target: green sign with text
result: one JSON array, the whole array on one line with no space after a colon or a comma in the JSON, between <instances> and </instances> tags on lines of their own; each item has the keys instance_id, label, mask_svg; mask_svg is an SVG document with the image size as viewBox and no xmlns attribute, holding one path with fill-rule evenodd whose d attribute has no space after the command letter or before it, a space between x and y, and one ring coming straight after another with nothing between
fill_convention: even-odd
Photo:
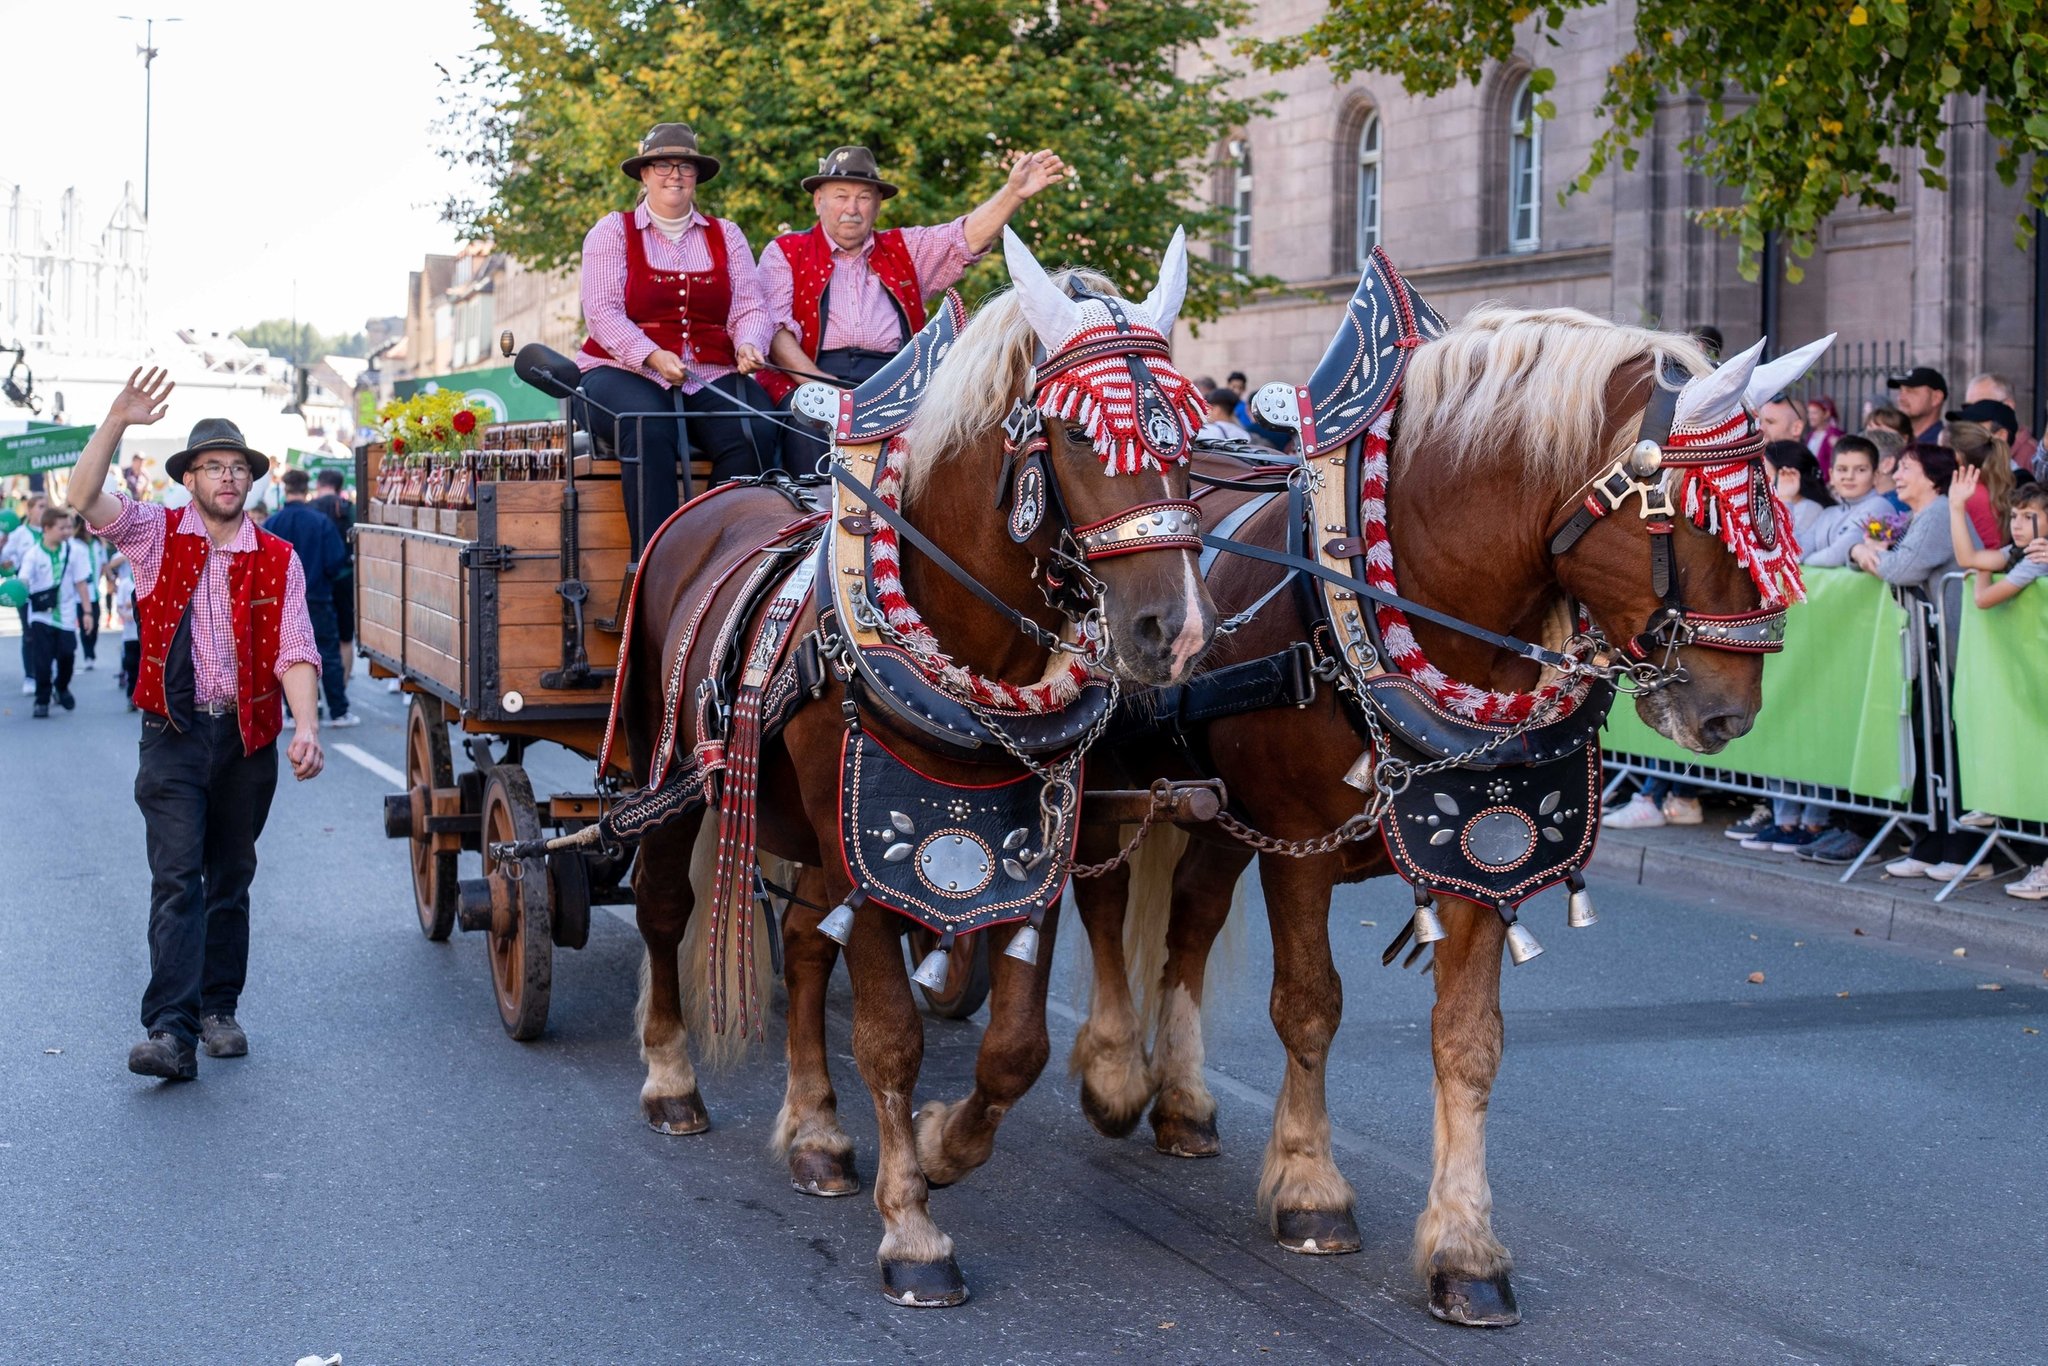
<instances>
[{"instance_id":1,"label":"green sign with text","mask_svg":"<svg viewBox=\"0 0 2048 1366\"><path fill-rule=\"evenodd\" d=\"M74 465L96 429L91 426L49 427L9 436L0 436L0 476L24 475L68 467Z\"/></svg>"}]
</instances>

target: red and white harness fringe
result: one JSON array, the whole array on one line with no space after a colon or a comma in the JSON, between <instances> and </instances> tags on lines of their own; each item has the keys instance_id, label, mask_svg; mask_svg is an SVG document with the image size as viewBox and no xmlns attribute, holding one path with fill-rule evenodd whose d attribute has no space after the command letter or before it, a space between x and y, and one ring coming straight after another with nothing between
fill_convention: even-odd
<instances>
[{"instance_id":1,"label":"red and white harness fringe","mask_svg":"<svg viewBox=\"0 0 2048 1366\"><path fill-rule=\"evenodd\" d=\"M1082 329L1061 348L1062 353L1090 346L1109 347L1102 354L1062 367L1049 363L1050 374L1038 383L1034 404L1046 418L1081 426L1088 434L1109 475L1132 474L1147 470L1164 473L1167 465L1187 462L1191 436L1205 421L1206 405L1193 383L1165 358L1165 339L1149 329L1131 328L1121 332L1112 325ZM1146 354L1140 364L1147 371L1181 429L1176 433L1147 431L1140 421L1138 394L1129 359L1133 348L1115 346L1135 332L1156 344L1158 354Z\"/></svg>"}]
</instances>

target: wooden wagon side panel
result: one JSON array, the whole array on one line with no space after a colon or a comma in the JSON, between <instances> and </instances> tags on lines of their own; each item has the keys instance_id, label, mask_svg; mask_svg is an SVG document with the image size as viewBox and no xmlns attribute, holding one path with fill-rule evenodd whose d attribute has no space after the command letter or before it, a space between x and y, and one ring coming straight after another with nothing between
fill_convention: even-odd
<instances>
[{"instance_id":1,"label":"wooden wagon side panel","mask_svg":"<svg viewBox=\"0 0 2048 1366\"><path fill-rule=\"evenodd\" d=\"M603 676L582 688L549 687L548 680L564 668L565 601L558 590L565 577L562 555L565 485L559 481L497 483L479 501L479 532L484 551L478 577L477 655L484 663L481 681L483 710L487 716L509 719L514 713L505 703L510 694L518 694L519 714L534 720L565 708L597 715L610 705L611 681ZM590 668L607 672L616 666L620 636L594 624L620 612L620 589L631 561L630 539L619 482L597 479L577 482L578 577L586 584L584 647Z\"/></svg>"},{"instance_id":2,"label":"wooden wagon side panel","mask_svg":"<svg viewBox=\"0 0 2048 1366\"><path fill-rule=\"evenodd\" d=\"M460 706L466 701L469 680L463 644L469 612L468 582L461 563L464 542L396 527L357 525L358 645L368 657Z\"/></svg>"}]
</instances>

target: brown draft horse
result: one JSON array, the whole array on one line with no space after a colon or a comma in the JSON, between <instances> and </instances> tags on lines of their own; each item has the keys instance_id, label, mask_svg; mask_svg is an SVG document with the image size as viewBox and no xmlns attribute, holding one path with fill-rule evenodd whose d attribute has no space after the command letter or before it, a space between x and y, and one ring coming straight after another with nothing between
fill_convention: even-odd
<instances>
[{"instance_id":1,"label":"brown draft horse","mask_svg":"<svg viewBox=\"0 0 2048 1366\"><path fill-rule=\"evenodd\" d=\"M1002 954L1017 926L993 927L990 1022L978 1057L975 1090L937 1126L917 1123L910 1106L924 1051L922 1022L907 979L901 935L911 922L871 901L859 907L846 947L854 1004L853 1053L873 1098L881 1141L874 1196L886 1229L879 1249L885 1296L900 1304L959 1304L967 1294L949 1239L927 1210L928 1173L942 1181L987 1159L999 1121L1041 1071L1049 1051L1044 1009L1052 925L1048 921L1035 965ZM1142 304L1120 298L1107 279L1078 270L1050 280L1018 243L1009 244L1014 289L984 305L939 364L908 431L903 516L1006 603L1053 632L1067 623L1047 605L1037 574L1041 543L1015 544L992 494L1004 465L1004 418L1032 389L1035 344L1057 357L1073 317L1072 285L1118 300L1128 316L1169 334L1185 280L1185 250L1177 236L1154 294ZM762 851L805 866L785 925L789 1087L775 1135L799 1191L828 1196L859 1189L826 1063L823 995L840 947L817 930L821 912L852 890L839 830L843 684L828 674L823 693L796 713L760 755L758 835ZM621 708L636 778L645 783L663 724L663 689L706 583L794 520L790 502L775 491L738 488L683 510L645 556ZM692 861L702 814L663 825L643 841L633 882L648 964L640 1009L646 1119L664 1134L698 1133L709 1126L688 1051L677 958L693 908ZM1141 686L1184 680L1207 645L1216 620L1191 549L1100 560L1101 612L1114 673ZM903 589L952 660L1002 682L1030 684L1046 673L1049 654L927 558L903 547ZM1108 476L1087 431L1049 418L1047 470L1073 526L1097 523L1144 503L1188 497L1186 465ZM948 782L990 782L992 773L896 735L890 745L905 762ZM705 667L692 651L677 696L694 696ZM686 965L700 998L708 968L702 954ZM726 586L704 620L720 621L737 588ZM816 608L805 608L795 634L816 630ZM697 737L683 734L676 752L687 753Z\"/></svg>"},{"instance_id":2,"label":"brown draft horse","mask_svg":"<svg viewBox=\"0 0 2048 1366\"><path fill-rule=\"evenodd\" d=\"M1648 533L1634 514L1605 517L1566 554L1553 557L1549 544L1589 484L1634 445L1660 358L1672 356L1738 414L1755 353L1712 372L1689 339L1611 324L1569 309L1533 312L1487 307L1414 355L1394 436L1387 517L1403 594L1491 630L1559 646L1567 634L1566 601L1576 599L1611 641L1631 638L1660 606L1648 575ZM1217 1153L1216 1104L1204 1082L1200 1011L1206 960L1253 851L1213 825L1194 829L1179 861L1138 860L1169 871L1144 887L1128 871L1074 886L1094 958L1092 1009L1070 1055L1086 1116L1105 1135L1127 1135L1149 1102L1157 1149L1188 1158ZM1506 925L1491 907L1439 897L1436 910L1449 937L1434 945L1435 1174L1415 1231L1414 1260L1437 1317L1490 1326L1516 1322L1509 1254L1492 1231L1484 1121L1504 1042L1498 992ZM1332 1160L1324 1074L1343 999L1327 928L1333 885L1391 871L1379 835L1313 857L1258 856L1274 951L1269 1015L1288 1052L1258 1194L1282 1245L1307 1253L1357 1250L1352 1188ZM1304 708L1273 708L1209 722L1195 742L1241 819L1281 841L1320 837L1360 811L1361 795L1343 777L1365 742L1333 687ZM1676 743L1709 754L1749 730L1760 701L1761 657L1686 647L1679 656L1690 680L1636 700L1642 718ZM1717 613L1754 611L1760 592L1722 543L1679 517L1673 548L1686 603ZM1454 679L1509 692L1537 686L1537 665L1418 618L1413 629L1429 659ZM1205 668L1262 657L1309 638L1300 598L1289 590L1219 644ZM1147 1002L1156 1032L1150 1051L1125 969L1126 900L1133 917L1171 907L1163 971ZM1225 553L1210 569L1210 589L1225 612L1259 601L1282 571ZM1184 754L1164 740L1121 755L1129 785L1189 775ZM1233 535L1278 550L1287 501L1276 499ZM1213 527L1249 495L1219 492L1204 515ZM1100 858L1117 844L1109 832L1084 832L1083 859ZM1756 379L1776 387L1797 377L1757 372Z\"/></svg>"}]
</instances>

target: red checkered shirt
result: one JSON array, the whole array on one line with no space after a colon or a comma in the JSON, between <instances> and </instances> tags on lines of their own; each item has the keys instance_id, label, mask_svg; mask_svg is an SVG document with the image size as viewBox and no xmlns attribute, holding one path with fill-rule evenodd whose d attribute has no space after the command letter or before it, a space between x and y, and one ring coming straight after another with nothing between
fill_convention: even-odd
<instances>
[{"instance_id":1,"label":"red checkered shirt","mask_svg":"<svg viewBox=\"0 0 2048 1366\"><path fill-rule=\"evenodd\" d=\"M587 234L583 245L580 296L588 333L609 355L600 357L581 350L574 355L581 372L608 365L624 369L669 388L668 382L646 366L646 358L659 348L626 313L625 298L627 270L625 238L617 214L607 214ZM741 230L729 220L722 220L732 296L726 327L735 347L753 345L765 358L776 329L764 304L752 250ZM656 271L701 272L712 269L706 216L693 209L681 238L673 242L655 226L644 203L632 211L648 265ZM689 371L682 392L693 395L711 381L735 373L734 367L703 363L686 354L681 357Z\"/></svg>"},{"instance_id":2,"label":"red checkered shirt","mask_svg":"<svg viewBox=\"0 0 2048 1366\"><path fill-rule=\"evenodd\" d=\"M819 349L855 348L894 353L907 342L901 316L869 262L875 239L872 233L859 248L850 251L833 246L826 322ZM943 225L901 228L904 245L915 269L919 293L927 299L954 285L985 253L972 252L966 240L965 215ZM760 283L769 313L778 325L800 338L803 332L793 314L794 287L791 267L778 242L771 241L763 250L759 264Z\"/></svg>"},{"instance_id":3,"label":"red checkered shirt","mask_svg":"<svg viewBox=\"0 0 2048 1366\"><path fill-rule=\"evenodd\" d=\"M189 607L196 702L202 705L236 701L237 666L231 612L229 556L256 551L256 529L245 513L232 541L209 555ZM136 597L146 597L153 591L163 563L170 510L115 494L122 507L119 516L94 532L111 541L130 564ZM306 663L320 670L319 652L306 606L304 572L295 551L288 569L276 670L280 680L293 664ZM196 510L182 521L178 534L205 536L204 524Z\"/></svg>"}]
</instances>

